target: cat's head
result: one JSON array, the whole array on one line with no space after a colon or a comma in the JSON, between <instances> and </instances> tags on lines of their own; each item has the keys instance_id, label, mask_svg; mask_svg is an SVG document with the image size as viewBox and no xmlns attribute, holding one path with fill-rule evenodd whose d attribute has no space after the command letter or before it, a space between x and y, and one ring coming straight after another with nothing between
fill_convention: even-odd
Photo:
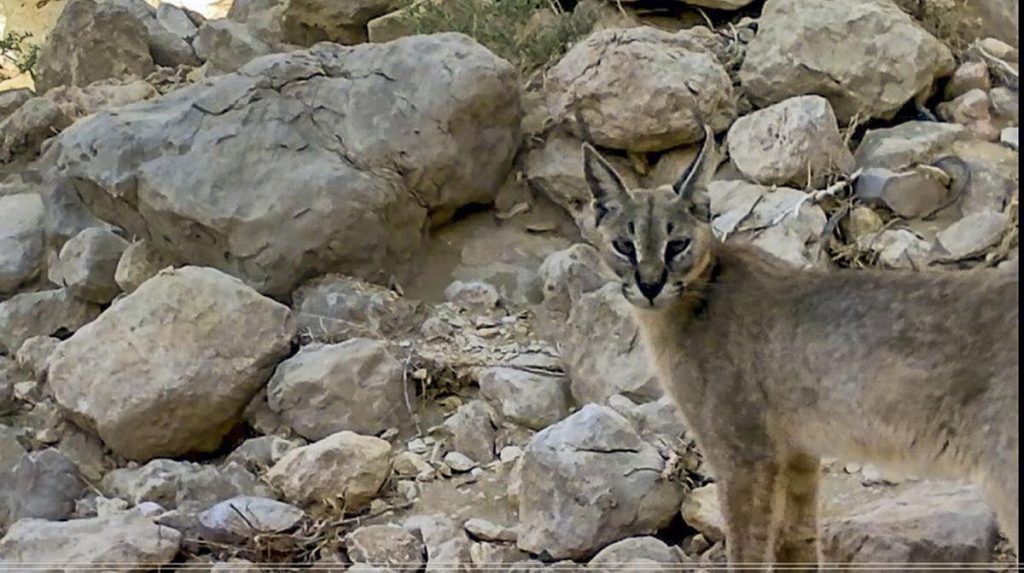
<instances>
[{"instance_id":1,"label":"cat's head","mask_svg":"<svg viewBox=\"0 0 1024 573\"><path fill-rule=\"evenodd\" d=\"M592 210L595 218L590 240L608 266L620 280L623 294L630 303L641 308L660 308L679 300L691 289L700 286L712 261L713 237L709 223L706 206L694 196L717 166L714 133L705 125L705 138L696 158L674 185L666 185L649 189L628 189L612 166L589 144L583 144L584 170L587 183L592 195Z\"/></svg>"}]
</instances>

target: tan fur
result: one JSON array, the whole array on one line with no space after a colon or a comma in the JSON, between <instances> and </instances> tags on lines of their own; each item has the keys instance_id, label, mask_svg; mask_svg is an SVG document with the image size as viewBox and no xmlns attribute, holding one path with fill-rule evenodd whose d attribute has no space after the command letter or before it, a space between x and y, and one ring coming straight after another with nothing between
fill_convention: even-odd
<instances>
[{"instance_id":1,"label":"tan fur","mask_svg":"<svg viewBox=\"0 0 1024 573\"><path fill-rule=\"evenodd\" d=\"M699 185L702 153L676 189L626 190L611 168L587 146L585 170L602 220L597 224L595 246L621 280L662 381L694 431L718 482L727 530L726 550L731 564L818 563L819 459L825 456L867 462L917 475L968 480L980 486L1015 549L1018 545L1018 275L985 269L966 272L798 271L754 248L717 242L704 219L693 215L692 187ZM664 287L652 298L637 285L665 276ZM669 241L691 241L684 255L669 258ZM624 241L632 244L635 255L623 256ZM704 148L707 152L714 141L709 132Z\"/></svg>"}]
</instances>

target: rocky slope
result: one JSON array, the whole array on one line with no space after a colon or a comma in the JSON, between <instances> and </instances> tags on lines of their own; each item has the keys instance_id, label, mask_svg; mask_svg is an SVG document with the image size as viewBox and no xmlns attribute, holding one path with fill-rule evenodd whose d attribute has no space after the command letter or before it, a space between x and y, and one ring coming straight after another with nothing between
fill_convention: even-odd
<instances>
[{"instance_id":1,"label":"rocky slope","mask_svg":"<svg viewBox=\"0 0 1024 573\"><path fill-rule=\"evenodd\" d=\"M1015 1L995 1L936 20L942 0L692 0L657 9L578 3L601 14L590 34L529 78L469 36L451 33L406 36L392 1L237 0L223 18L141 0L63 1L39 58L34 89L0 90L0 563L108 564L139 571L173 562L214 572L319 565L359 571L462 570L498 565L509 571L710 566L724 561L724 537L713 475L644 360L628 307L583 240L591 229L579 144L592 140L633 186L671 183L692 160L703 120L723 139L720 167L706 188L714 230L722 240L752 243L797 267L936 268L945 273L989 265L1018 272L1018 58ZM823 550L832 563L983 562L995 569L1014 561L990 511L972 489L830 459L824 466Z\"/></svg>"}]
</instances>

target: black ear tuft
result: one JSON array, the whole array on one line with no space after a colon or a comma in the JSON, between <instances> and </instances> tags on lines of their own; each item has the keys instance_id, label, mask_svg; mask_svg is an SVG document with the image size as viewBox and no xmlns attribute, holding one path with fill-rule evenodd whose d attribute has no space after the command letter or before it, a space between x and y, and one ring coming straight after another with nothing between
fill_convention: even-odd
<instances>
[{"instance_id":1,"label":"black ear tuft","mask_svg":"<svg viewBox=\"0 0 1024 573\"><path fill-rule=\"evenodd\" d=\"M585 179L590 190L598 213L607 212L608 205L614 202L623 200L627 193L626 188L620 177L611 165L588 143L583 143L582 148L583 154Z\"/></svg>"},{"instance_id":2,"label":"black ear tuft","mask_svg":"<svg viewBox=\"0 0 1024 573\"><path fill-rule=\"evenodd\" d=\"M684 200L692 199L696 186L704 177L706 170L710 168L715 143L713 130L706 122L703 127L705 133L702 146L696 157L673 186L676 193Z\"/></svg>"}]
</instances>

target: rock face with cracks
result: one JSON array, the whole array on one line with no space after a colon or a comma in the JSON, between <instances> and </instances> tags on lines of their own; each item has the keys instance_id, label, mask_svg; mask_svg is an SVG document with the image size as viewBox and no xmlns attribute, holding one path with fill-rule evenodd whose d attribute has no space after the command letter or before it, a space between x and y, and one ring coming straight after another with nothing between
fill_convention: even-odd
<instances>
[{"instance_id":1,"label":"rock face with cracks","mask_svg":"<svg viewBox=\"0 0 1024 573\"><path fill-rule=\"evenodd\" d=\"M158 99L91 116L64 132L49 151L59 170L98 217L112 222L186 263L217 267L241 278L261 292L282 296L307 277L329 271L380 278L403 267L420 243L429 218L440 222L464 204L491 202L508 172L519 141L520 106L512 67L466 36L451 33L405 38L388 44L347 47L323 43L306 50L257 58L238 71L172 92Z\"/></svg>"},{"instance_id":2,"label":"rock face with cracks","mask_svg":"<svg viewBox=\"0 0 1024 573\"><path fill-rule=\"evenodd\" d=\"M49 379L57 401L78 424L96 433L113 450L124 457L141 460L215 449L251 399L270 376L273 365L287 353L296 330L290 309L262 296L235 279L211 268L188 267L160 273L59 346L51 360Z\"/></svg>"},{"instance_id":3,"label":"rock face with cracks","mask_svg":"<svg viewBox=\"0 0 1024 573\"><path fill-rule=\"evenodd\" d=\"M818 94L829 100L840 123L845 123L859 113L862 120L871 117L890 118L910 100L930 87L935 79L953 73L955 62L949 49L917 24L890 0L769 0L765 3L756 36L748 46L739 76L745 90L756 105L763 106L803 94Z\"/></svg>"},{"instance_id":4,"label":"rock face with cracks","mask_svg":"<svg viewBox=\"0 0 1024 573\"><path fill-rule=\"evenodd\" d=\"M659 477L665 462L653 446L643 441L626 419L609 407L590 404L571 416L537 434L526 449L522 469L519 496L519 515L521 524L518 547L532 553L546 552L553 558L587 558L610 543L635 535L652 533L667 525L677 511L683 494L679 484ZM637 468L646 468L653 471L631 471Z\"/></svg>"}]
</instances>

